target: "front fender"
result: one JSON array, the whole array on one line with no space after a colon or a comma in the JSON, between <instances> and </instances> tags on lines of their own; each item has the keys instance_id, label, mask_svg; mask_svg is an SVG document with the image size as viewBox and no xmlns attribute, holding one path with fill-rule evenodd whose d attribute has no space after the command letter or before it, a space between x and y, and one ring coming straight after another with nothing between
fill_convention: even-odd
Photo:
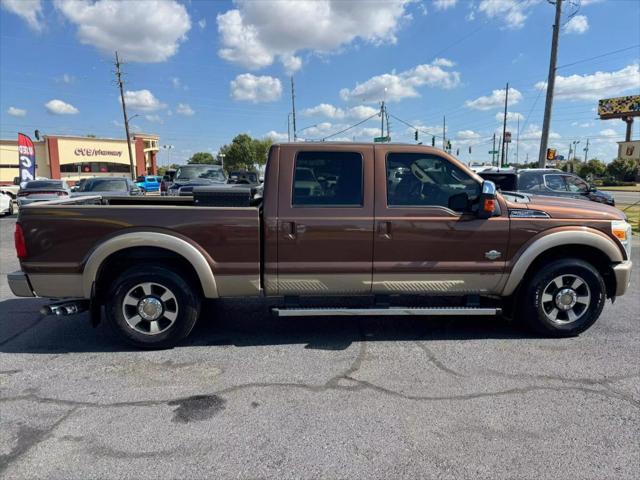
<instances>
[{"instance_id":1,"label":"front fender","mask_svg":"<svg viewBox=\"0 0 640 480\"><path fill-rule=\"evenodd\" d=\"M583 245L595 248L608 258L611 263L619 263L624 261L622 253L613 240L597 230L586 227L577 227L569 230L563 229L542 232L525 244L515 256L516 260L507 278L502 294L504 296L512 295L524 277L531 264L543 253L555 247L570 245Z\"/></svg>"}]
</instances>

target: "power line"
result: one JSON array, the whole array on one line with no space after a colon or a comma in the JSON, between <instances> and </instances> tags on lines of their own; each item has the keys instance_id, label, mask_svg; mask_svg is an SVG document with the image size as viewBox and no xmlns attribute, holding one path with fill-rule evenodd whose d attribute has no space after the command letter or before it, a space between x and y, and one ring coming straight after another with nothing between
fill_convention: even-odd
<instances>
[{"instance_id":1,"label":"power line","mask_svg":"<svg viewBox=\"0 0 640 480\"><path fill-rule=\"evenodd\" d=\"M348 127L344 129L322 138L322 142L328 139L338 135L354 128L379 115L381 113L377 112L372 115L359 122Z\"/></svg>"},{"instance_id":2,"label":"power line","mask_svg":"<svg viewBox=\"0 0 640 480\"><path fill-rule=\"evenodd\" d=\"M564 68L578 64L587 62L596 59L612 55L618 53L630 50L636 48L640 48L640 44L635 44L635 45L609 52L595 56L580 60L570 63L562 65L557 67L556 70Z\"/></svg>"}]
</instances>

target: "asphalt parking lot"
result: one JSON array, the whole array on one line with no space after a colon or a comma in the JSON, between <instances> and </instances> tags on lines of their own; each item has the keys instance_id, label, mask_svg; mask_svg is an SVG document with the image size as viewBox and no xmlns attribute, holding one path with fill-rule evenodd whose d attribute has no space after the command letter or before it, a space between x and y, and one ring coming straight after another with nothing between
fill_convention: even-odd
<instances>
[{"instance_id":1,"label":"asphalt parking lot","mask_svg":"<svg viewBox=\"0 0 640 480\"><path fill-rule=\"evenodd\" d=\"M12 238L15 219L1 218L0 229L0 478L395 478L638 478L640 461L640 268L635 270L630 294L610 304L594 327L578 338L557 340L529 337L501 319L344 318L276 319L269 317L267 306L257 302L226 302L211 306L187 342L170 351L140 352L125 347L101 324L94 330L84 315L61 318L39 315L42 300L12 298L4 275L18 268ZM640 245L635 241L634 263L640 265Z\"/></svg>"}]
</instances>

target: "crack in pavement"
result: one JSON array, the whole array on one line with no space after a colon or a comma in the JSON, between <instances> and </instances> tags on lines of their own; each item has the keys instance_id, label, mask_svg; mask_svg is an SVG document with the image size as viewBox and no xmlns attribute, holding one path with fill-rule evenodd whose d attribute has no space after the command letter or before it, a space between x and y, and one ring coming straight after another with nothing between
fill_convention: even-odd
<instances>
[{"instance_id":1,"label":"crack in pavement","mask_svg":"<svg viewBox=\"0 0 640 480\"><path fill-rule=\"evenodd\" d=\"M465 377L465 375L459 373L451 369L442 363L437 357L434 352L421 342L416 340L415 344L425 352L430 362L439 369L443 371L448 374L458 377Z\"/></svg>"},{"instance_id":2,"label":"crack in pavement","mask_svg":"<svg viewBox=\"0 0 640 480\"><path fill-rule=\"evenodd\" d=\"M49 438L55 429L72 415L76 411L78 407L74 407L68 411L48 428L44 429L40 429L23 426L19 427L17 444L8 454L0 455L0 475L17 460L26 454L33 448L43 441Z\"/></svg>"}]
</instances>

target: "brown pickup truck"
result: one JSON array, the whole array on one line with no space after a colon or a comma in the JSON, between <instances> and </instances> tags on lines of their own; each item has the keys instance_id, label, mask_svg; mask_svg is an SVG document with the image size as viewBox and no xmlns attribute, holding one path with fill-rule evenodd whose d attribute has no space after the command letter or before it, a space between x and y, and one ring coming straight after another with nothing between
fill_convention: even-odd
<instances>
[{"instance_id":1,"label":"brown pickup truck","mask_svg":"<svg viewBox=\"0 0 640 480\"><path fill-rule=\"evenodd\" d=\"M453 157L437 149L418 145L335 143L277 144L271 148L263 187L229 186L194 187L192 195L159 197L83 197L30 205L21 209L16 226L16 248L22 271L8 275L12 291L19 296L40 296L59 300L45 308L45 313L68 314L88 309L93 323L104 317L123 338L141 347L167 347L187 336L197 321L203 299L258 296L279 297L273 310L279 316L343 315L506 315L547 336L575 336L590 327L600 315L606 299L625 294L631 274L631 228L617 209L580 200L497 193L492 182L484 181ZM326 305L318 308L320 295Z\"/></svg>"}]
</instances>

